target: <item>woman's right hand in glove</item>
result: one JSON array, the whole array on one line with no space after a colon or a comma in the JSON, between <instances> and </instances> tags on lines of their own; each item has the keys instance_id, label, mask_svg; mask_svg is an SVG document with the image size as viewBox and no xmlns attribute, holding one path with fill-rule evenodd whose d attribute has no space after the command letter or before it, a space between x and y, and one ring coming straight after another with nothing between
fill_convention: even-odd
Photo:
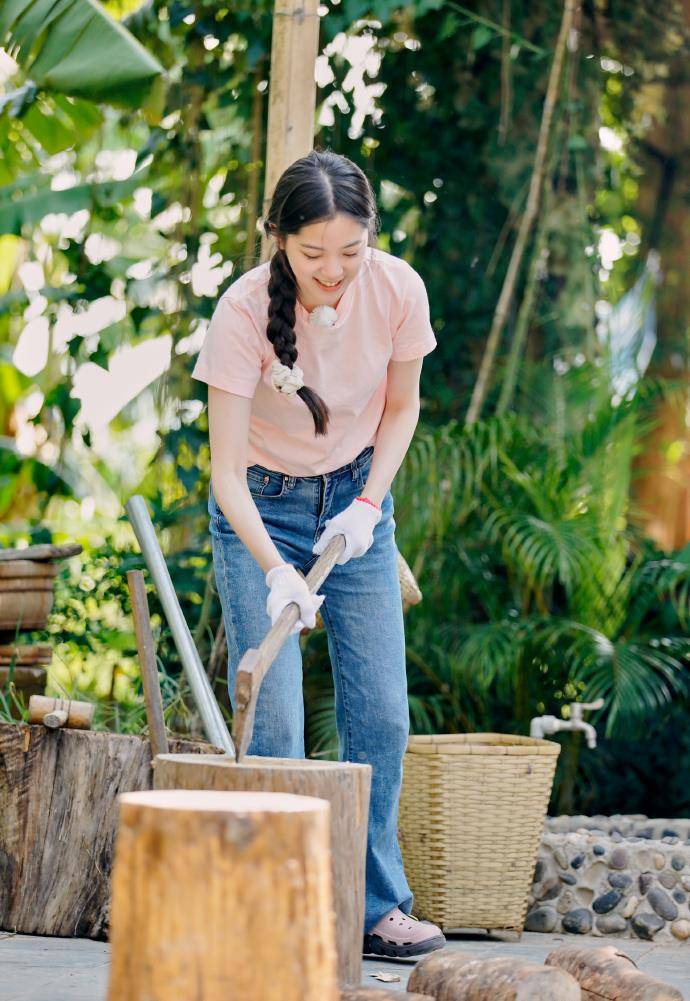
<instances>
[{"instance_id":1,"label":"woman's right hand in glove","mask_svg":"<svg viewBox=\"0 0 690 1001\"><path fill-rule=\"evenodd\" d=\"M311 593L304 577L300 575L293 565L285 563L271 569L266 575L266 583L270 589L265 608L274 626L281 613L287 605L293 602L299 606L300 612L299 618L290 633L299 633L303 628L311 629L315 627L316 614L326 596Z\"/></svg>"}]
</instances>

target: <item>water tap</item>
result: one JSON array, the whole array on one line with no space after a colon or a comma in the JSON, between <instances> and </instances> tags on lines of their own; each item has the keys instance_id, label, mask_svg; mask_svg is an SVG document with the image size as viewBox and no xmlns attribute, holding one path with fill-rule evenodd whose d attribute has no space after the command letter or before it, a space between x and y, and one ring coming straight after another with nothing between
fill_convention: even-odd
<instances>
[{"instance_id":1,"label":"water tap","mask_svg":"<svg viewBox=\"0 0 690 1001\"><path fill-rule=\"evenodd\" d=\"M546 715L533 718L530 725L530 736L538 738L548 736L560 731L580 731L584 732L587 745L591 750L596 747L597 735L594 727L583 720L583 712L602 708L605 701L601 698L591 703L584 703L576 702L570 703L570 718L566 720L550 715Z\"/></svg>"}]
</instances>

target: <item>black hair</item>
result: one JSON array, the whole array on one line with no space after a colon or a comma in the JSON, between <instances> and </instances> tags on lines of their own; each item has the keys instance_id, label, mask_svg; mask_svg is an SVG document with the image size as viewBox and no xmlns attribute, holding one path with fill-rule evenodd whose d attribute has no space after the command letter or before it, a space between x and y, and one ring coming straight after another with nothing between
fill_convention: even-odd
<instances>
[{"instance_id":1,"label":"black hair","mask_svg":"<svg viewBox=\"0 0 690 1001\"><path fill-rule=\"evenodd\" d=\"M338 213L346 214L368 228L371 240L377 231L378 218L374 193L363 171L353 162L344 156L328 151L313 150L289 166L278 180L264 224L265 234L278 238L297 233L303 226L319 221L331 219ZM281 363L292 369L298 358L295 330L295 310L297 295L297 283L285 251L278 246L270 260L269 297L267 334ZM311 411L316 435L325 435L330 415L326 404L314 391L304 386L297 393Z\"/></svg>"}]
</instances>

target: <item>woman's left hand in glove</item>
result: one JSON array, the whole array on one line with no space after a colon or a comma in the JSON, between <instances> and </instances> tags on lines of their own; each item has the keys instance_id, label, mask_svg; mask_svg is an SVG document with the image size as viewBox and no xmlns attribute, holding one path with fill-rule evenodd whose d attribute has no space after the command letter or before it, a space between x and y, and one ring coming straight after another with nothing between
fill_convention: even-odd
<instances>
[{"instance_id":1,"label":"woman's left hand in glove","mask_svg":"<svg viewBox=\"0 0 690 1001\"><path fill-rule=\"evenodd\" d=\"M327 521L323 533L311 551L317 555L321 555L332 538L340 534L345 535L345 548L336 563L343 565L352 558L361 556L372 546L374 529L382 517L381 509L369 501L362 498L356 498L345 510Z\"/></svg>"}]
</instances>

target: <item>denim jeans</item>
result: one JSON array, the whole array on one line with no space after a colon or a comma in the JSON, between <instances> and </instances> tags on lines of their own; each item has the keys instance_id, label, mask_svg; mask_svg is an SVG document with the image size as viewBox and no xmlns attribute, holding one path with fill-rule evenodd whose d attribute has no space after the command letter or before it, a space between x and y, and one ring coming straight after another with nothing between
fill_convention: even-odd
<instances>
[{"instance_id":1,"label":"denim jeans","mask_svg":"<svg viewBox=\"0 0 690 1001\"><path fill-rule=\"evenodd\" d=\"M374 543L363 556L335 566L318 592L326 596L320 611L326 627L333 675L340 760L371 764L372 772L366 867L365 932L396 905L408 914L413 901L404 872L397 836L397 820L403 758L409 729L403 618L394 535L393 500L389 491L382 504L382 517L374 532ZM323 476L294 477L255 465L247 469L247 483L263 522L282 558L306 574L316 560L311 551L327 520L345 509L363 489L373 452L371 445L349 464ZM230 526L215 500L211 483L208 505L215 572L228 641L228 683L233 701L236 668L246 648L259 646L271 625L266 609L267 587L263 571ZM250 755L299 758L305 757L301 651L298 634L290 636L264 678L258 700Z\"/></svg>"}]
</instances>

